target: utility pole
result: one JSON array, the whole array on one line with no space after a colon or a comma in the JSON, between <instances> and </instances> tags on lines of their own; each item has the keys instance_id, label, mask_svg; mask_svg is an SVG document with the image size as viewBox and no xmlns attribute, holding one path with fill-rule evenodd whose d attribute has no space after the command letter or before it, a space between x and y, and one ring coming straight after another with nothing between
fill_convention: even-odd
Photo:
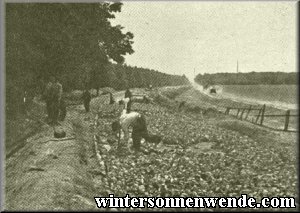
<instances>
[{"instance_id":1,"label":"utility pole","mask_svg":"<svg viewBox=\"0 0 300 213\"><path fill-rule=\"evenodd\" d=\"M239 64L237 59L237 73L239 73Z\"/></svg>"}]
</instances>

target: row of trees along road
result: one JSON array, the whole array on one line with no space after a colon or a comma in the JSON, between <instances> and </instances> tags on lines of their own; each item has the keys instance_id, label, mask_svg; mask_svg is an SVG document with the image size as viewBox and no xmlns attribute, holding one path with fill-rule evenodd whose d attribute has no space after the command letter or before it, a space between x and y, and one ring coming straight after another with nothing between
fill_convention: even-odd
<instances>
[{"instance_id":1,"label":"row of trees along road","mask_svg":"<svg viewBox=\"0 0 300 213\"><path fill-rule=\"evenodd\" d=\"M208 73L203 74L199 74L195 77L195 81L200 84L203 85L249 85L268 84L272 85L281 84L297 84L298 74L299 73L293 72L288 73L286 72L256 72L252 71L254 72L244 73L222 73L206 74Z\"/></svg>"},{"instance_id":2,"label":"row of trees along road","mask_svg":"<svg viewBox=\"0 0 300 213\"><path fill-rule=\"evenodd\" d=\"M23 92L26 91L34 96L36 91L40 92L51 75L58 76L64 87L65 92L75 89L82 89L87 86L91 88L99 89L100 87L109 86L119 89L123 89L127 86L145 86L149 83L157 84L160 86L172 84L179 84L186 83L187 79L180 76L171 76L145 69L133 67L123 66L125 55L134 53L132 47L134 35L130 32L123 32L123 27L119 25L115 26L111 26L110 19L115 18L115 13L121 12L122 3L111 3L104 2L100 3L6 3L6 14L5 21L6 37L6 56L6 104L7 114L15 114L19 111L19 107L22 103ZM149 79L145 71L150 71L151 74ZM132 81L128 75L135 76ZM164 79L164 82L156 79Z\"/></svg>"}]
</instances>

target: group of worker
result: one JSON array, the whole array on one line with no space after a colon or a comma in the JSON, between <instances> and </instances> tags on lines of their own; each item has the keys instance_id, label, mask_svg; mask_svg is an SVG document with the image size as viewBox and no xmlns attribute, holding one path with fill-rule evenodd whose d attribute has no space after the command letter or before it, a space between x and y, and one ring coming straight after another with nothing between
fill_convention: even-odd
<instances>
[{"instance_id":1,"label":"group of worker","mask_svg":"<svg viewBox=\"0 0 300 213\"><path fill-rule=\"evenodd\" d=\"M65 119L67 111L66 110L66 103L62 95L63 93L63 88L61 83L59 82L57 77L53 76L51 76L47 85L46 86L43 96L46 103L47 117L48 123L56 125L59 121L63 121ZM90 107L91 95L87 88L83 93L82 97L84 106L87 113L90 111Z\"/></svg>"},{"instance_id":2,"label":"group of worker","mask_svg":"<svg viewBox=\"0 0 300 213\"><path fill-rule=\"evenodd\" d=\"M124 133L124 142L128 144L129 136L129 128L132 128L132 132L131 136L133 145L132 146L133 150L140 151L141 143L141 138L148 139L149 135L148 134L146 120L144 115L140 113L131 110L132 100L132 95L131 91L127 88L125 92L125 97L118 103L124 104L124 107L120 116L117 120L112 123L112 131L118 136L120 141L121 131L125 132ZM82 98L86 112L89 112L90 108L91 95L90 92L86 89L83 94ZM114 104L115 102L113 98L112 93L109 93L110 97L109 104Z\"/></svg>"},{"instance_id":3,"label":"group of worker","mask_svg":"<svg viewBox=\"0 0 300 213\"><path fill-rule=\"evenodd\" d=\"M133 144L132 148L137 151L140 150L141 140L143 138L147 139L148 135L147 127L146 123L145 116L139 113L140 112L131 111L132 99L132 95L131 90L127 89L123 100L124 108L120 116L117 120L112 123L112 128L113 132L118 133L120 138L121 133L121 129L124 133L124 140L126 144L129 139L129 128L133 127L132 128L132 138ZM49 123L54 125L59 124L58 121L64 121L66 114L66 104L62 96L63 90L62 84L58 80L56 77L51 77L49 82L46 87L44 95ZM83 104L86 112L90 112L90 107L91 95L88 89L85 89L82 95ZM112 99L112 93L111 96Z\"/></svg>"}]
</instances>

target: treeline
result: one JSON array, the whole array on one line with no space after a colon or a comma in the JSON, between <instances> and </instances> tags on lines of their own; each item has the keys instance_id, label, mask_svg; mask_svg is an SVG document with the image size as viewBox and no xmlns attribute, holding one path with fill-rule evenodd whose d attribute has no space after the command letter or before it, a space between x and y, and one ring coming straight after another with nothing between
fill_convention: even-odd
<instances>
[{"instance_id":1,"label":"treeline","mask_svg":"<svg viewBox=\"0 0 300 213\"><path fill-rule=\"evenodd\" d=\"M125 65L113 64L109 64L106 69L108 73L108 77L106 81L103 85L109 87L111 87L117 90L122 90L126 88L138 88L147 87L150 85L154 86L152 87L171 86L184 85L190 83L185 75L181 76L182 75L171 75L153 70L151 69L134 67Z\"/></svg>"},{"instance_id":2,"label":"treeline","mask_svg":"<svg viewBox=\"0 0 300 213\"><path fill-rule=\"evenodd\" d=\"M268 84L272 84L270 85L279 84L297 84L298 82L298 74L294 72L287 73L281 72L251 72L247 73L227 73L205 74L198 74L195 78L195 82L202 85L247 85Z\"/></svg>"},{"instance_id":3,"label":"treeline","mask_svg":"<svg viewBox=\"0 0 300 213\"><path fill-rule=\"evenodd\" d=\"M5 37L6 83L6 109L8 114L16 114L22 106L24 92L32 96L42 91L51 76L57 76L66 91L70 91L75 89L92 88L97 89L108 86L118 89L123 89L127 87L142 87L151 83L155 86L171 85L185 83L186 79L179 76L172 76L141 68L130 67L123 65L125 55L134 53L132 47L134 35L130 32L124 32L123 27L119 25L113 27L110 20L114 18L116 13L121 12L122 3L114 2L104 2L100 3L5 3L5 25L6 33Z\"/></svg>"}]
</instances>

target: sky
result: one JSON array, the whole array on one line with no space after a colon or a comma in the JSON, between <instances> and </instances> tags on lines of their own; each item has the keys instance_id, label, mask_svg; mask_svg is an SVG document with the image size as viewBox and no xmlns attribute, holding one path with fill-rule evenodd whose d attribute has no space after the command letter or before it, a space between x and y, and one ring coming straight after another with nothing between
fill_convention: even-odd
<instances>
[{"instance_id":1,"label":"sky","mask_svg":"<svg viewBox=\"0 0 300 213\"><path fill-rule=\"evenodd\" d=\"M134 53L125 57L126 64L133 66L148 68L171 74L181 75L185 74L191 81L197 73L237 72L237 60L239 64L239 72L268 71L296 72L296 48L297 44L296 35L296 2L292 1L287 2L273 1L257 2L249 1L245 2L231 1L220 2L216 1L209 2L203 1L147 1L123 1L122 12L116 14L116 18L111 21L113 25L119 24L124 27L123 32L131 31L134 35L133 44Z\"/></svg>"}]
</instances>

